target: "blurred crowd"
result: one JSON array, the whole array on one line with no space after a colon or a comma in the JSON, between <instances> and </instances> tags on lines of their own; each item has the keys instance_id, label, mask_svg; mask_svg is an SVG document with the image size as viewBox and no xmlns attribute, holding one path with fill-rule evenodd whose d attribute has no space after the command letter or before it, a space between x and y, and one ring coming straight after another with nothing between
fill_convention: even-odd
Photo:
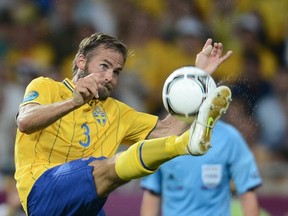
<instances>
[{"instance_id":1,"label":"blurred crowd","mask_svg":"<svg viewBox=\"0 0 288 216\"><path fill-rule=\"evenodd\" d=\"M126 66L119 79L119 84L114 96L140 111L144 111L163 116L163 109L161 95L163 82L173 70L188 64L194 65L196 55L201 49L207 38L211 37L215 42L223 42L225 51L233 49L233 55L213 76L219 85L224 84L231 87L233 94L233 101L224 119L238 128L247 140L256 158L265 183L260 191L265 194L278 193L288 194L288 188L281 186L288 182L288 175L284 172L288 159L288 0L253 0L144 0L80 0L1 0L0 7L0 140L0 212L10 206L15 206L18 201L14 198L11 205L7 191L15 191L13 182L14 162L13 155L16 126L15 117L27 83L37 76L48 76L60 81L66 77L72 78L71 63L80 42L84 37L98 31L107 33L117 37L127 45L130 51Z\"/></svg>"}]
</instances>

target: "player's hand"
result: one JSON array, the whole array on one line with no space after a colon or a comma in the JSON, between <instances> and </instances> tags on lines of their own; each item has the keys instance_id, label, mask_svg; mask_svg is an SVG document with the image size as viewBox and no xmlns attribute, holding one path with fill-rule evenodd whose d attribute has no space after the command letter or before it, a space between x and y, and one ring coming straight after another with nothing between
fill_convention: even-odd
<instances>
[{"instance_id":1,"label":"player's hand","mask_svg":"<svg viewBox=\"0 0 288 216\"><path fill-rule=\"evenodd\" d=\"M78 80L75 87L73 96L72 101L75 107L79 107L90 101L91 99L96 98L96 99L99 98L98 93L98 75L96 74L91 74L87 76Z\"/></svg>"},{"instance_id":2,"label":"player's hand","mask_svg":"<svg viewBox=\"0 0 288 216\"><path fill-rule=\"evenodd\" d=\"M195 64L195 66L204 70L211 75L219 66L219 65L231 56L232 52L233 51L229 51L224 55L222 57L223 47L222 43L214 43L212 47L212 40L210 37L206 42L201 52L197 54Z\"/></svg>"}]
</instances>

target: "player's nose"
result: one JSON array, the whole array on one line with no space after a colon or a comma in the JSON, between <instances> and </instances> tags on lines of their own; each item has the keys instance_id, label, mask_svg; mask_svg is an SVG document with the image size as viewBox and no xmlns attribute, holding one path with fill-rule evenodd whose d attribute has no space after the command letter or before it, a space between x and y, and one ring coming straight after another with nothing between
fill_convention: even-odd
<instances>
[{"instance_id":1,"label":"player's nose","mask_svg":"<svg viewBox=\"0 0 288 216\"><path fill-rule=\"evenodd\" d=\"M108 70L105 74L105 80L106 82L110 82L113 78L113 70L111 69L112 70Z\"/></svg>"}]
</instances>

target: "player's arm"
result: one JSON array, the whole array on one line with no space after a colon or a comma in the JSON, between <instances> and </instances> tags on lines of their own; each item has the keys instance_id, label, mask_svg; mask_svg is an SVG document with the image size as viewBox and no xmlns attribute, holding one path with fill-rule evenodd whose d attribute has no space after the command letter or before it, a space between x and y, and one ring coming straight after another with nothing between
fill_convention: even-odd
<instances>
[{"instance_id":1,"label":"player's arm","mask_svg":"<svg viewBox=\"0 0 288 216\"><path fill-rule=\"evenodd\" d=\"M222 55L223 50L223 46L222 43L214 43L212 46L212 40L210 37L206 42L201 52L197 54L195 62L195 66L204 70L211 75L213 74L220 65L232 55L232 51L228 51L225 55Z\"/></svg>"},{"instance_id":2,"label":"player's arm","mask_svg":"<svg viewBox=\"0 0 288 216\"><path fill-rule=\"evenodd\" d=\"M160 216L161 210L161 196L158 195L148 190L144 190L141 206L140 211L140 216Z\"/></svg>"},{"instance_id":3,"label":"player's arm","mask_svg":"<svg viewBox=\"0 0 288 216\"><path fill-rule=\"evenodd\" d=\"M70 99L46 105L41 105L36 103L32 103L25 105L20 108L16 118L17 126L21 132L29 134L45 128L53 123L70 112L80 107L91 100L93 97L98 98L98 92L97 77L93 74L91 74L79 80L76 85L74 90L73 97Z\"/></svg>"},{"instance_id":4,"label":"player's arm","mask_svg":"<svg viewBox=\"0 0 288 216\"><path fill-rule=\"evenodd\" d=\"M259 206L256 193L252 190L249 191L240 196L240 200L243 213L243 216L259 216L260 214Z\"/></svg>"},{"instance_id":5,"label":"player's arm","mask_svg":"<svg viewBox=\"0 0 288 216\"><path fill-rule=\"evenodd\" d=\"M179 135L188 130L191 125L179 120L171 115L169 114L166 118L162 120L158 120L157 124L147 137L147 139L151 139L155 138L164 137L172 135Z\"/></svg>"},{"instance_id":6,"label":"player's arm","mask_svg":"<svg viewBox=\"0 0 288 216\"><path fill-rule=\"evenodd\" d=\"M72 100L68 100L66 101L60 101L62 102L55 103L48 105L41 105L34 103L32 103L22 106L19 110L16 120L18 128L21 132L29 134L45 128L53 123L74 109L75 109L75 107L72 102Z\"/></svg>"}]
</instances>

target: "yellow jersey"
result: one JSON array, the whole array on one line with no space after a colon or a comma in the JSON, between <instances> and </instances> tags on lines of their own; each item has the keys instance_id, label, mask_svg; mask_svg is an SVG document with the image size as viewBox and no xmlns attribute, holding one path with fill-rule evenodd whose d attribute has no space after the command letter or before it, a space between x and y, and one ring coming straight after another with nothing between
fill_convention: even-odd
<instances>
[{"instance_id":1,"label":"yellow jersey","mask_svg":"<svg viewBox=\"0 0 288 216\"><path fill-rule=\"evenodd\" d=\"M15 178L17 182L17 187L21 202L25 211L27 211L27 198L32 187L35 181L48 169L75 159L101 156L110 157L115 154L120 144L132 144L138 141L145 139L151 130L155 127L158 117L144 113L138 112L127 105L115 99L109 97L106 101L93 100L61 118L46 128L28 135L17 130L15 145L15 163L16 169ZM49 78L39 77L34 80L27 86L23 102L20 107L30 103L37 103L43 105L50 104L72 98L75 85L68 78L62 82L58 82Z\"/></svg>"}]
</instances>

